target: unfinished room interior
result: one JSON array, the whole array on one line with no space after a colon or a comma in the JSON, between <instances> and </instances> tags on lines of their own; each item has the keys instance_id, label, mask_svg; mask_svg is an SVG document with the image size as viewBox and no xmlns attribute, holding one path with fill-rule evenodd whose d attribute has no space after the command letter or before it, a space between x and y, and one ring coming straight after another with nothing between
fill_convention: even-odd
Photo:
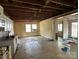
<instances>
[{"instance_id":1,"label":"unfinished room interior","mask_svg":"<svg viewBox=\"0 0 79 59\"><path fill-rule=\"evenodd\" d=\"M78 40L78 0L0 0L0 59L77 59L78 55L77 57Z\"/></svg>"}]
</instances>

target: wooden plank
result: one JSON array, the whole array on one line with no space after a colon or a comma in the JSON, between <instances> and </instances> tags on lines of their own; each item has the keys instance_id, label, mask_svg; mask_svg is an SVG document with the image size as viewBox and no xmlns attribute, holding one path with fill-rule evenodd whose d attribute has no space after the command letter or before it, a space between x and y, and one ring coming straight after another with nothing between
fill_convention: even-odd
<instances>
[{"instance_id":1,"label":"wooden plank","mask_svg":"<svg viewBox=\"0 0 79 59\"><path fill-rule=\"evenodd\" d=\"M60 1L51 0L47 0L46 3L46 5L51 2L54 3L64 6L76 8L76 6L70 5L66 3L58 2Z\"/></svg>"},{"instance_id":2,"label":"wooden plank","mask_svg":"<svg viewBox=\"0 0 79 59\"><path fill-rule=\"evenodd\" d=\"M67 4L55 1L52 0L51 2L61 5L71 7L76 8L76 6L74 6Z\"/></svg>"},{"instance_id":3,"label":"wooden plank","mask_svg":"<svg viewBox=\"0 0 79 59\"><path fill-rule=\"evenodd\" d=\"M34 13L35 12L39 12L39 8L37 11L33 10L22 9L18 8L20 9L16 8L15 10L15 8L5 7L5 10L9 10L13 11L13 10L17 11L26 12L30 12ZM50 13L54 12L58 12L55 10L45 10L41 9L41 13L44 12L49 13L47 12L52 12Z\"/></svg>"},{"instance_id":4,"label":"wooden plank","mask_svg":"<svg viewBox=\"0 0 79 59\"><path fill-rule=\"evenodd\" d=\"M18 3L20 3L31 4L31 5L40 6L46 8L54 9L58 10L62 10L64 9L54 7L43 5L34 3L28 2L19 1L15 0L11 0Z\"/></svg>"}]
</instances>

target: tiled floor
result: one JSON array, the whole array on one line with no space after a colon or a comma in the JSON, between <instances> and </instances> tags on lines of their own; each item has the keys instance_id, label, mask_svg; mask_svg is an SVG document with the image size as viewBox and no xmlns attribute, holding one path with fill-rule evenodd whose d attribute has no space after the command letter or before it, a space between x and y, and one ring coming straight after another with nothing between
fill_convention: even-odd
<instances>
[{"instance_id":1,"label":"tiled floor","mask_svg":"<svg viewBox=\"0 0 79 59\"><path fill-rule=\"evenodd\" d=\"M36 37L29 37L20 39L20 43L18 47L18 49L15 56L14 55L14 59L70 59L70 57L68 55L64 54L63 54L59 51L58 46L56 41L47 41L49 40L43 37L38 36Z\"/></svg>"}]
</instances>

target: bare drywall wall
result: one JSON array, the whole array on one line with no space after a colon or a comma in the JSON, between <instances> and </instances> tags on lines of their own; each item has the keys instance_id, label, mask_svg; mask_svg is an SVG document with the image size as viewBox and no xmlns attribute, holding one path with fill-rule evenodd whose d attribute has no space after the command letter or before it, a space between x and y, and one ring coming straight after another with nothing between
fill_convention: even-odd
<instances>
[{"instance_id":1,"label":"bare drywall wall","mask_svg":"<svg viewBox=\"0 0 79 59\"><path fill-rule=\"evenodd\" d=\"M63 19L56 19L55 22L55 33L59 33L58 30L58 24L62 23L62 36L63 34L62 38L68 38L69 32L68 27L69 29L69 21L65 19L67 18L61 18Z\"/></svg>"},{"instance_id":2,"label":"bare drywall wall","mask_svg":"<svg viewBox=\"0 0 79 59\"><path fill-rule=\"evenodd\" d=\"M39 32L39 22L26 22L22 21L24 22L14 22L14 32L20 37L29 36L40 35ZM38 30L37 28L37 32L26 32L25 29L25 25L27 24L37 24Z\"/></svg>"},{"instance_id":3,"label":"bare drywall wall","mask_svg":"<svg viewBox=\"0 0 79 59\"><path fill-rule=\"evenodd\" d=\"M55 39L54 36L54 19L53 21L51 17L50 19L47 19L40 22L40 35L50 39Z\"/></svg>"},{"instance_id":4,"label":"bare drywall wall","mask_svg":"<svg viewBox=\"0 0 79 59\"><path fill-rule=\"evenodd\" d=\"M66 39L68 38L69 32L69 28L68 30L69 26L68 21L63 21L63 38Z\"/></svg>"},{"instance_id":5,"label":"bare drywall wall","mask_svg":"<svg viewBox=\"0 0 79 59\"><path fill-rule=\"evenodd\" d=\"M70 15L72 14L61 17L61 19L56 18L55 23L55 33L58 33L58 29L57 31L58 27L57 25L62 22L63 24L63 37L64 39L68 38L71 34L71 22L79 21L78 20L78 14L74 15Z\"/></svg>"}]
</instances>

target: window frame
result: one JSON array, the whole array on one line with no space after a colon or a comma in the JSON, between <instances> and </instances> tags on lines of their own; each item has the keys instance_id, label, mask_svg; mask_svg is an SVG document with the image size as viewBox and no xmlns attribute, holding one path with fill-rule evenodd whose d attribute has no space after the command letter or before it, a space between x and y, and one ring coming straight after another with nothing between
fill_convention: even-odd
<instances>
[{"instance_id":1,"label":"window frame","mask_svg":"<svg viewBox=\"0 0 79 59\"><path fill-rule=\"evenodd\" d=\"M30 32L37 32L38 26L37 25L39 24L34 23L29 25L31 25L31 29L30 27L31 31ZM35 31L33 31L33 26L32 28L33 24L36 24L36 27ZM27 31L26 25L28 24L25 24L25 32L27 32L26 29Z\"/></svg>"},{"instance_id":2,"label":"window frame","mask_svg":"<svg viewBox=\"0 0 79 59\"><path fill-rule=\"evenodd\" d=\"M31 30L29 31L27 31L27 29L31 29L31 24L26 24L25 27L25 31L27 32L31 32ZM30 25L30 28L27 28L27 25Z\"/></svg>"},{"instance_id":3,"label":"window frame","mask_svg":"<svg viewBox=\"0 0 79 59\"><path fill-rule=\"evenodd\" d=\"M64 24L60 23L57 25L58 29L57 31L62 32L63 30L63 25ZM60 26L62 26L62 29L60 31Z\"/></svg>"},{"instance_id":4,"label":"window frame","mask_svg":"<svg viewBox=\"0 0 79 59\"><path fill-rule=\"evenodd\" d=\"M77 33L76 34L78 38L78 23L77 21L72 21L74 22L71 22L71 30L70 28L71 32L71 37L75 38L74 37L76 36L72 36L72 23L76 23L77 23Z\"/></svg>"}]
</instances>

